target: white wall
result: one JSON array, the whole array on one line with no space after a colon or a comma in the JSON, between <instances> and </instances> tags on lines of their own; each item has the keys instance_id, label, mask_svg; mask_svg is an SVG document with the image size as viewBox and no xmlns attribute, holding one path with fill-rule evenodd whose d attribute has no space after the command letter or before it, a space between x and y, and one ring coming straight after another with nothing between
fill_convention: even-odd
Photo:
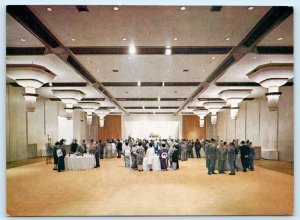
<instances>
[{"instance_id":1,"label":"white wall","mask_svg":"<svg viewBox=\"0 0 300 220\"><path fill-rule=\"evenodd\" d=\"M241 140L245 140L248 139L252 141L254 146L262 146L262 151L266 152L274 149L278 151L279 156L279 160L293 161L294 143L294 116L293 93L293 87L288 86L279 88L283 95L280 96L279 107L279 111L269 111L267 105L267 98L264 96L251 101L244 101L240 103L238 116L236 121L230 119L230 112L229 108L218 113L217 125L211 125L210 121L210 117L206 117L207 122L207 138L215 138L229 142L237 138Z\"/></svg>"},{"instance_id":2,"label":"white wall","mask_svg":"<svg viewBox=\"0 0 300 220\"><path fill-rule=\"evenodd\" d=\"M25 100L22 94L24 93L24 88L20 87L13 87L9 85L6 85L6 128L6 154L7 162L21 160L27 158L27 148L28 144L37 144L37 155L41 156L48 138L48 134L55 142L59 140L58 116L65 117L64 103L51 101L42 97L37 97L37 106L35 112L26 112ZM86 123L85 113L79 110L75 110L73 117L73 137L80 141L84 139L92 138L97 139L98 130L97 117L94 118L91 127L91 134L88 133L88 126Z\"/></svg>"},{"instance_id":3,"label":"white wall","mask_svg":"<svg viewBox=\"0 0 300 220\"><path fill-rule=\"evenodd\" d=\"M159 134L163 138L167 138L171 135L171 138L182 138L182 116L164 115L132 115L130 116L121 116L122 132L122 138L127 140L128 136L140 138L149 138L150 133Z\"/></svg>"}]
</instances>

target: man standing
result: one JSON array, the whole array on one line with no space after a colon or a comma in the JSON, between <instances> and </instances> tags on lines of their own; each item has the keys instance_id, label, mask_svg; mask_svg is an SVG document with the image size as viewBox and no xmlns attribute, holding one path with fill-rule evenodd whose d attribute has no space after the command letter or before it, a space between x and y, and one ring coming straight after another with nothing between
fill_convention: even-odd
<instances>
[{"instance_id":1,"label":"man standing","mask_svg":"<svg viewBox=\"0 0 300 220\"><path fill-rule=\"evenodd\" d=\"M228 150L225 146L226 146L226 142L221 142L219 148L217 149L218 163L218 170L219 174L225 174L225 169L226 169L225 167Z\"/></svg>"},{"instance_id":2,"label":"man standing","mask_svg":"<svg viewBox=\"0 0 300 220\"><path fill-rule=\"evenodd\" d=\"M65 159L66 153L65 149L63 145L64 145L64 141L62 140L61 140L58 147L57 148L56 152L58 160L57 159L58 165L58 169L57 167L58 172L60 172L64 170L65 170L64 157Z\"/></svg>"},{"instance_id":3,"label":"man standing","mask_svg":"<svg viewBox=\"0 0 300 220\"><path fill-rule=\"evenodd\" d=\"M204 149L206 161L206 167L209 168L209 163L208 154L208 150L210 145L210 141L208 140L207 139L204 143Z\"/></svg>"},{"instance_id":4,"label":"man standing","mask_svg":"<svg viewBox=\"0 0 300 220\"><path fill-rule=\"evenodd\" d=\"M228 159L230 167L230 171L231 171L229 175L235 175L235 164L234 166L235 158L235 151L234 144L232 141L229 145L228 154Z\"/></svg>"},{"instance_id":5,"label":"man standing","mask_svg":"<svg viewBox=\"0 0 300 220\"><path fill-rule=\"evenodd\" d=\"M102 144L98 142L95 147L95 156L96 164L95 168L101 167L100 166L99 160L100 154L100 144Z\"/></svg>"},{"instance_id":6,"label":"man standing","mask_svg":"<svg viewBox=\"0 0 300 220\"><path fill-rule=\"evenodd\" d=\"M201 145L198 139L196 139L195 146L196 156L197 158L201 158L200 152L201 146Z\"/></svg>"},{"instance_id":7,"label":"man standing","mask_svg":"<svg viewBox=\"0 0 300 220\"><path fill-rule=\"evenodd\" d=\"M208 148L207 152L207 156L209 163L208 173L209 175L213 174L217 174L213 171L215 171L215 163L217 155L217 153L216 140L212 138L211 141L211 143Z\"/></svg>"},{"instance_id":8,"label":"man standing","mask_svg":"<svg viewBox=\"0 0 300 220\"><path fill-rule=\"evenodd\" d=\"M255 150L253 146L252 147L252 142L249 142L249 147L250 149L248 161L248 164L250 171L254 171L254 164L255 154Z\"/></svg>"},{"instance_id":9,"label":"man standing","mask_svg":"<svg viewBox=\"0 0 300 220\"><path fill-rule=\"evenodd\" d=\"M243 141L241 141L240 154L241 152L241 160L243 168L243 172L247 172L248 162L248 158L250 153L250 149L249 146L245 145L245 142Z\"/></svg>"},{"instance_id":10,"label":"man standing","mask_svg":"<svg viewBox=\"0 0 300 220\"><path fill-rule=\"evenodd\" d=\"M73 143L72 141L70 148L71 146L71 153L76 153L77 151L78 146L76 138L75 140L74 138Z\"/></svg>"},{"instance_id":11,"label":"man standing","mask_svg":"<svg viewBox=\"0 0 300 220\"><path fill-rule=\"evenodd\" d=\"M121 158L122 150L122 144L118 138L117 147L116 145L117 149L117 154L118 154L117 158Z\"/></svg>"},{"instance_id":12,"label":"man standing","mask_svg":"<svg viewBox=\"0 0 300 220\"><path fill-rule=\"evenodd\" d=\"M187 159L187 145L185 140L180 143L181 153L181 161L186 161Z\"/></svg>"},{"instance_id":13,"label":"man standing","mask_svg":"<svg viewBox=\"0 0 300 220\"><path fill-rule=\"evenodd\" d=\"M191 140L189 140L187 144L187 158L193 158L193 145Z\"/></svg>"}]
</instances>

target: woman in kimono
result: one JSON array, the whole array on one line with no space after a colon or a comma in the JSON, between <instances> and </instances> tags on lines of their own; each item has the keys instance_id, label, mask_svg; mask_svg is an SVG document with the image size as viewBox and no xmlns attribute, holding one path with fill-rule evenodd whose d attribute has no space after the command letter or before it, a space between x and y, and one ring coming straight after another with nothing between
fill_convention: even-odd
<instances>
[{"instance_id":1,"label":"woman in kimono","mask_svg":"<svg viewBox=\"0 0 300 220\"><path fill-rule=\"evenodd\" d=\"M129 144L128 146L128 142L126 142L124 147L123 149L123 153L124 157L125 167L130 168L130 158L131 150Z\"/></svg>"},{"instance_id":2,"label":"woman in kimono","mask_svg":"<svg viewBox=\"0 0 300 220\"><path fill-rule=\"evenodd\" d=\"M137 149L137 147L135 144L131 149L131 170L136 170L137 168L137 151L136 153Z\"/></svg>"},{"instance_id":3,"label":"woman in kimono","mask_svg":"<svg viewBox=\"0 0 300 220\"><path fill-rule=\"evenodd\" d=\"M159 150L159 154L161 166L161 170L167 170L168 164L168 151L164 143L163 142L161 149Z\"/></svg>"},{"instance_id":4,"label":"woman in kimono","mask_svg":"<svg viewBox=\"0 0 300 220\"><path fill-rule=\"evenodd\" d=\"M147 164L150 171L153 171L153 160L155 155L155 151L153 147L153 143L151 142L150 141L149 146L146 153L147 160Z\"/></svg>"},{"instance_id":5,"label":"woman in kimono","mask_svg":"<svg viewBox=\"0 0 300 220\"><path fill-rule=\"evenodd\" d=\"M65 170L65 166L64 159L66 155L66 153L65 149L63 145L63 141L61 141L59 146L57 148L56 152L58 160L58 172L60 172L64 170Z\"/></svg>"},{"instance_id":6,"label":"woman in kimono","mask_svg":"<svg viewBox=\"0 0 300 220\"><path fill-rule=\"evenodd\" d=\"M145 151L144 147L143 147L141 142L139 142L138 145L136 152L137 154L137 161L138 169L139 171L143 171L143 160Z\"/></svg>"}]
</instances>

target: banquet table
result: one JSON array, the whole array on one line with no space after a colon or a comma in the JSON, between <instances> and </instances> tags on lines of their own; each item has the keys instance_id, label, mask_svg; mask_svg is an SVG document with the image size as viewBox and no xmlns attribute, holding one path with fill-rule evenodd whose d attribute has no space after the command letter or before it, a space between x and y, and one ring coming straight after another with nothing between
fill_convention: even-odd
<instances>
[{"instance_id":1,"label":"banquet table","mask_svg":"<svg viewBox=\"0 0 300 220\"><path fill-rule=\"evenodd\" d=\"M65 166L66 170L76 171L81 170L87 170L92 169L94 168L96 164L95 155L89 154L85 154L82 156L77 156L73 154L72 156L72 153L69 157L68 154L65 158Z\"/></svg>"},{"instance_id":2,"label":"banquet table","mask_svg":"<svg viewBox=\"0 0 300 220\"><path fill-rule=\"evenodd\" d=\"M153 162L152 167L153 171L159 171L161 170L161 166L159 156L155 155L153 158ZM143 162L143 171L149 171L148 164L148 157L144 157Z\"/></svg>"}]
</instances>

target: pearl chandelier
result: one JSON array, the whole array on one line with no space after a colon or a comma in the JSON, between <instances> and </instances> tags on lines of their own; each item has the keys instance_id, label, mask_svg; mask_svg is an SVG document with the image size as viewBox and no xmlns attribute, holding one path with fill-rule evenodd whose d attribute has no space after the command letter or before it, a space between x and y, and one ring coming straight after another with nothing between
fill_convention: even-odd
<instances>
[{"instance_id":1,"label":"pearl chandelier","mask_svg":"<svg viewBox=\"0 0 300 220\"><path fill-rule=\"evenodd\" d=\"M205 109L195 109L194 111L194 115L195 113L200 119L199 118L200 126L200 127L204 127L205 122L204 117L205 119L205 116L209 114L209 111Z\"/></svg>"},{"instance_id":2,"label":"pearl chandelier","mask_svg":"<svg viewBox=\"0 0 300 220\"><path fill-rule=\"evenodd\" d=\"M259 66L249 73L247 74L248 78L255 82L260 84L263 87L268 89L268 93L266 93L266 94L268 101L268 107L270 111L277 111L278 109L279 101L279 97L283 93L279 92L279 87L287 83L289 79L293 78L294 77L293 70L293 64L287 63L269 63L271 64L267 64Z\"/></svg>"},{"instance_id":3,"label":"pearl chandelier","mask_svg":"<svg viewBox=\"0 0 300 220\"><path fill-rule=\"evenodd\" d=\"M12 79L16 81L16 83L25 88L24 98L25 98L26 111L29 112L34 112L36 107L36 100L38 96L38 94L36 94L36 89L42 87L44 83L45 84L51 81L55 78L56 75L46 68L42 66L34 64L8 64L7 67L7 76Z\"/></svg>"},{"instance_id":4,"label":"pearl chandelier","mask_svg":"<svg viewBox=\"0 0 300 220\"><path fill-rule=\"evenodd\" d=\"M73 116L73 105L77 104L77 102L81 100L85 95L84 93L79 90L52 90L53 94L57 97L60 98L62 102L66 104L66 108L65 106L66 112L66 116L68 120L71 120Z\"/></svg>"},{"instance_id":5,"label":"pearl chandelier","mask_svg":"<svg viewBox=\"0 0 300 220\"><path fill-rule=\"evenodd\" d=\"M221 108L225 106L225 102L204 102L203 105L211 114L211 122L213 125L216 124L217 120L217 111L218 113L221 109Z\"/></svg>"},{"instance_id":6,"label":"pearl chandelier","mask_svg":"<svg viewBox=\"0 0 300 220\"><path fill-rule=\"evenodd\" d=\"M231 108L230 110L231 114L231 118L232 120L236 120L239 108L238 105L241 101L249 95L251 94L252 90L250 89L230 89L228 90L224 90L219 93L219 96L229 104L230 104Z\"/></svg>"}]
</instances>

